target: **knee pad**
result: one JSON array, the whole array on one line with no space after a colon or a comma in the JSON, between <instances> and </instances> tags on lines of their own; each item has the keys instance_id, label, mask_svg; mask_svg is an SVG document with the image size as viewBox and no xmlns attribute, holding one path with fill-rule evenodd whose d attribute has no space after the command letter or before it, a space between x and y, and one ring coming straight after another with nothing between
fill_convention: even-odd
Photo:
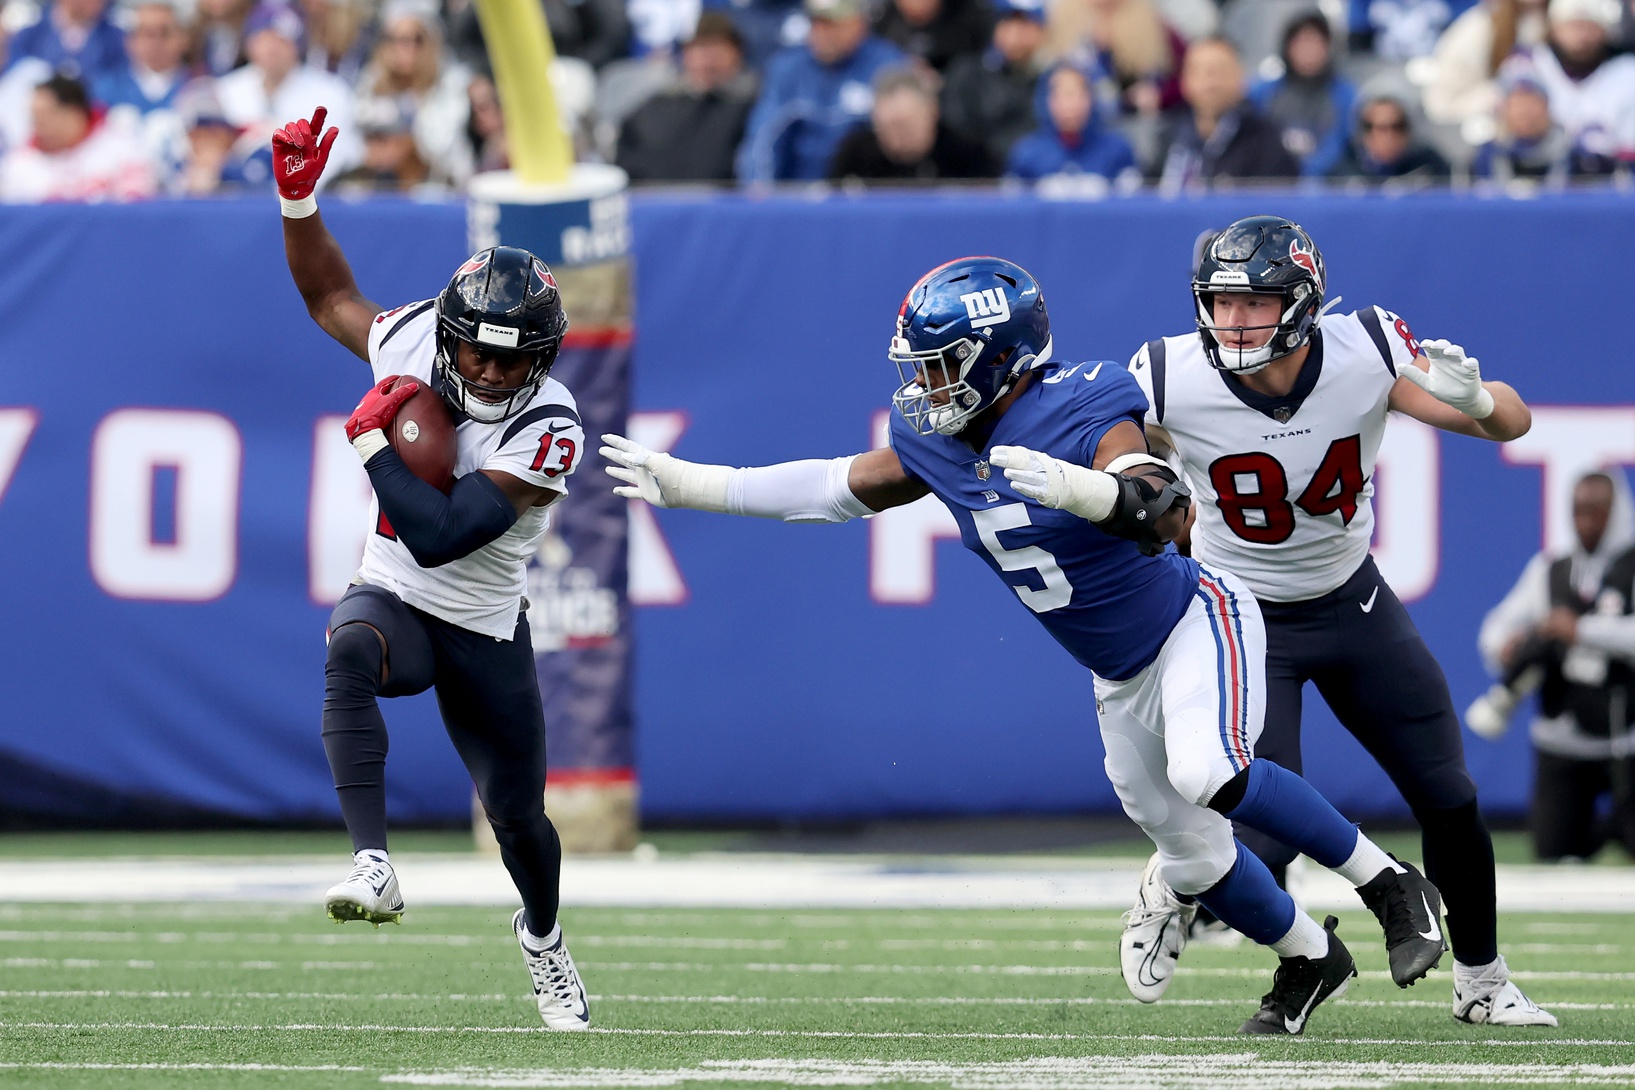
<instances>
[{"instance_id":1,"label":"knee pad","mask_svg":"<svg viewBox=\"0 0 1635 1090\"><path fill-rule=\"evenodd\" d=\"M343 625L330 634L325 665L326 689L330 691L344 691L354 695L376 696L381 684L384 651L379 635L369 625L354 622Z\"/></svg>"},{"instance_id":2,"label":"knee pad","mask_svg":"<svg viewBox=\"0 0 1635 1090\"><path fill-rule=\"evenodd\" d=\"M1168 755L1166 773L1171 785L1184 800L1198 806L1208 806L1213 795L1236 774L1223 755L1192 752L1175 752Z\"/></svg>"}]
</instances>

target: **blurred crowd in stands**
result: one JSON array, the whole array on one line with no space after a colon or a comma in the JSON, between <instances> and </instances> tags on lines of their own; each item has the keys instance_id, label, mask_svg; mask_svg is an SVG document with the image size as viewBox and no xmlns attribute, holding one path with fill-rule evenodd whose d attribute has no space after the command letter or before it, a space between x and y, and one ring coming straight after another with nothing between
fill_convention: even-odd
<instances>
[{"instance_id":1,"label":"blurred crowd in stands","mask_svg":"<svg viewBox=\"0 0 1635 1090\"><path fill-rule=\"evenodd\" d=\"M1517 193L1576 185L1626 185L1635 147L1635 0L1026 0L541 0L558 54L550 78L579 159L617 163L637 182L742 185L827 181L847 185L953 183L1034 186L1050 197L1091 198L1149 187L1171 194L1262 182L1390 191L1463 184ZM0 201L129 199L271 187L270 133L322 104L341 132L325 182L333 191L455 192L475 173L507 165L507 132L472 0L3 0L0 24Z\"/></svg>"}]
</instances>

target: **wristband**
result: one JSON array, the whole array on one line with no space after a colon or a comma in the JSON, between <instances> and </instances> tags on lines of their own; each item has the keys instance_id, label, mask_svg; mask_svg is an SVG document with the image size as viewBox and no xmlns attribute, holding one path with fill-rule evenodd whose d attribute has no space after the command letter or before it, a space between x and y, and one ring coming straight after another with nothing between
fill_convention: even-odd
<instances>
[{"instance_id":1,"label":"wristband","mask_svg":"<svg viewBox=\"0 0 1635 1090\"><path fill-rule=\"evenodd\" d=\"M362 459L366 464L375 454L391 445L383 430L376 428L360 434L350 441Z\"/></svg>"},{"instance_id":2,"label":"wristband","mask_svg":"<svg viewBox=\"0 0 1635 1090\"><path fill-rule=\"evenodd\" d=\"M286 198L281 193L279 197L283 217L290 219L303 219L314 215L318 210L315 196L311 195L297 199Z\"/></svg>"},{"instance_id":3,"label":"wristband","mask_svg":"<svg viewBox=\"0 0 1635 1090\"><path fill-rule=\"evenodd\" d=\"M1493 413L1495 406L1494 400L1490 392L1481 386L1474 403L1467 411L1467 415L1477 420L1484 420Z\"/></svg>"}]
</instances>

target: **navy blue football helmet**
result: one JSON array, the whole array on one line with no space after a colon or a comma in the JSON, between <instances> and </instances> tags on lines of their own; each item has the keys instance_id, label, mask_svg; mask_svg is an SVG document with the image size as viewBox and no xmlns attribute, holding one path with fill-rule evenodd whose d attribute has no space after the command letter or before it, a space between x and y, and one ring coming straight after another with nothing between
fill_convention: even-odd
<instances>
[{"instance_id":1,"label":"navy blue football helmet","mask_svg":"<svg viewBox=\"0 0 1635 1090\"><path fill-rule=\"evenodd\" d=\"M1279 216L1253 216L1234 222L1212 239L1206 248L1192 282L1200 336L1210 363L1218 369L1243 374L1253 373L1307 343L1321 322L1326 286L1326 270L1322 256L1308 233L1301 226ZM1272 294L1281 298L1279 322L1274 326L1222 328L1214 324L1214 296L1224 293ZM1237 349L1222 345L1218 333L1228 331L1237 334L1270 328L1270 340L1255 349Z\"/></svg>"},{"instance_id":2,"label":"navy blue football helmet","mask_svg":"<svg viewBox=\"0 0 1635 1090\"><path fill-rule=\"evenodd\" d=\"M1018 265L1000 258L980 256L959 259L933 269L918 281L903 300L889 354L898 369L901 384L892 403L919 434L957 435L980 413L1005 394L1027 368L1049 361L1052 347L1048 314L1038 282Z\"/></svg>"},{"instance_id":3,"label":"navy blue football helmet","mask_svg":"<svg viewBox=\"0 0 1635 1090\"><path fill-rule=\"evenodd\" d=\"M514 415L528 404L554 364L568 326L556 280L547 266L528 250L502 246L481 251L462 264L436 302L437 327L434 371L435 387L453 407L474 420L492 424ZM463 378L456 365L458 341L466 341L486 351L532 355L530 368L523 384L514 390L493 389Z\"/></svg>"}]
</instances>

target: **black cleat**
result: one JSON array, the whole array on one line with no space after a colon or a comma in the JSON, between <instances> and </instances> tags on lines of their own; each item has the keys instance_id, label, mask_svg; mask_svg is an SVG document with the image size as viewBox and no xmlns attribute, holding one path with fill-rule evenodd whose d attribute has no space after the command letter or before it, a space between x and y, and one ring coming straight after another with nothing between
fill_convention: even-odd
<instances>
[{"instance_id":1,"label":"black cleat","mask_svg":"<svg viewBox=\"0 0 1635 1090\"><path fill-rule=\"evenodd\" d=\"M1401 989L1410 986L1436 966L1447 947L1441 923L1441 897L1435 886L1410 864L1397 862L1405 868L1404 874L1386 869L1357 890L1359 896L1380 922L1384 934L1392 978Z\"/></svg>"},{"instance_id":2,"label":"black cleat","mask_svg":"<svg viewBox=\"0 0 1635 1090\"><path fill-rule=\"evenodd\" d=\"M1243 1034L1266 1035L1302 1035L1311 1012L1324 1000L1342 995L1357 972L1352 957L1335 933L1339 921L1332 915L1326 918L1323 926L1329 937L1329 952L1318 960L1300 956L1282 958L1275 974L1271 992L1264 996L1261 1007L1238 1031Z\"/></svg>"}]
</instances>

